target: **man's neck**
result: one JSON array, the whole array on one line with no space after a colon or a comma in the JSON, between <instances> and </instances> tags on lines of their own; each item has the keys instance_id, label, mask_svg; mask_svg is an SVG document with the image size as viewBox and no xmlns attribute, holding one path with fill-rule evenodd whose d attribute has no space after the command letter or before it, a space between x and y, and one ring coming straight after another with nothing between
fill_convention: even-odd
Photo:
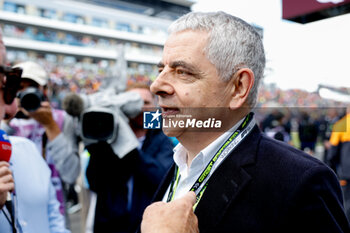
<instances>
[{"instance_id":1,"label":"man's neck","mask_svg":"<svg viewBox=\"0 0 350 233\"><path fill-rule=\"evenodd\" d=\"M207 147L208 145L214 141L224 133L225 132L211 132L203 133L193 132L189 132L184 135L178 138L179 142L184 146L187 151L187 164L189 168L192 162L192 161L200 151Z\"/></svg>"},{"instance_id":2,"label":"man's neck","mask_svg":"<svg viewBox=\"0 0 350 233\"><path fill-rule=\"evenodd\" d=\"M187 164L189 168L190 166L192 161L198 153L209 145L213 142L223 134L230 129L239 122L242 118L246 116L249 112L245 112L241 114L236 114L230 118L230 121L228 121L224 124L222 129L217 131L205 132L201 131L203 132L197 131L187 132L183 134L179 137L177 138L182 145L184 146L187 151Z\"/></svg>"}]
</instances>

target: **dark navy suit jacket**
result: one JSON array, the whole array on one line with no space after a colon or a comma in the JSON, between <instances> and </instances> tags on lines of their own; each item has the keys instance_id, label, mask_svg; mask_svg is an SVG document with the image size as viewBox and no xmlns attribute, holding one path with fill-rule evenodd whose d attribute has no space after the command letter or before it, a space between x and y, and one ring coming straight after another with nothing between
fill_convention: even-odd
<instances>
[{"instance_id":1,"label":"dark navy suit jacket","mask_svg":"<svg viewBox=\"0 0 350 233\"><path fill-rule=\"evenodd\" d=\"M291 232L296 233L305 232L309 233L322 232L326 233L349 232L349 224L343 211L341 190L337 178L331 169L318 160L307 154L286 144L264 136L256 125L252 131L225 160L210 178L207 188L195 211L198 218L200 233L254 233L258 232L279 233ZM162 199L171 181L174 171L174 165L157 191L154 201L158 201Z\"/></svg>"}]
</instances>

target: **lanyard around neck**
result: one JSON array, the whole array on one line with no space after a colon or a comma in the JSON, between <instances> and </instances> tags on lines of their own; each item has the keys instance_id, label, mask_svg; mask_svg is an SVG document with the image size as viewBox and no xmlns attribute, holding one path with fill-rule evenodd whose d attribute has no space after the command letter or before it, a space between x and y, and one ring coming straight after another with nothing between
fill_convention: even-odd
<instances>
[{"instance_id":1,"label":"lanyard around neck","mask_svg":"<svg viewBox=\"0 0 350 233\"><path fill-rule=\"evenodd\" d=\"M193 208L195 209L199 202L204 192L208 185L208 181L214 172L219 166L227 157L243 140L251 131L255 124L255 121L253 117L254 113L250 112L244 119L243 121L239 126L223 144L215 154L204 170L193 185L190 190L195 192L197 198L196 203ZM181 176L180 176L178 167L176 165L174 176L170 186L167 202L169 202L173 200Z\"/></svg>"}]
</instances>

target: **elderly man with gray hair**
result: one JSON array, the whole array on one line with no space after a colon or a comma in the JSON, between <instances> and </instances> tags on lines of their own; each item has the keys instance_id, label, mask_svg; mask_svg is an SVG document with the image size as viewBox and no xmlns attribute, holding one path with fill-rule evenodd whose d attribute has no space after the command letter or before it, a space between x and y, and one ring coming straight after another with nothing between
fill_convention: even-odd
<instances>
[{"instance_id":1,"label":"elderly man with gray hair","mask_svg":"<svg viewBox=\"0 0 350 233\"><path fill-rule=\"evenodd\" d=\"M164 46L163 56L158 65L160 73L150 88L159 98L159 104L162 109L163 122L171 122L171 126L163 127L163 131L169 136L175 136L180 142L174 150L174 165L159 188L154 201L172 202L184 196L189 191L195 192L197 197L193 208L198 220L200 233L263 232L333 232L350 232L349 224L343 210L341 189L336 175L322 162L287 144L270 138L262 133L255 122L253 109L256 102L258 88L264 73L265 59L263 44L260 36L253 27L241 19L222 12L209 13L191 12L175 21L170 27L169 36ZM148 221L150 214L155 218L167 212L159 208L146 212L144 221ZM215 124L210 124L208 128L203 127L205 119L215 120ZM180 116L191 116L190 122L197 122L189 124Z\"/></svg>"}]
</instances>

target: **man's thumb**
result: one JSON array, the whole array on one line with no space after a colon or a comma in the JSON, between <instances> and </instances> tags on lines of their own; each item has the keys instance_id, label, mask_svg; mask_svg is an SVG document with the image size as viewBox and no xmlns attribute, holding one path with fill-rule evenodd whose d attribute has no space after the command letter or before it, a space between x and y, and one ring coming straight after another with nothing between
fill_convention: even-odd
<instances>
[{"instance_id":1,"label":"man's thumb","mask_svg":"<svg viewBox=\"0 0 350 233\"><path fill-rule=\"evenodd\" d=\"M184 198L185 200L190 202L192 206L196 203L196 195L193 191L189 191L191 192L185 193L187 194L183 196L183 200Z\"/></svg>"}]
</instances>

